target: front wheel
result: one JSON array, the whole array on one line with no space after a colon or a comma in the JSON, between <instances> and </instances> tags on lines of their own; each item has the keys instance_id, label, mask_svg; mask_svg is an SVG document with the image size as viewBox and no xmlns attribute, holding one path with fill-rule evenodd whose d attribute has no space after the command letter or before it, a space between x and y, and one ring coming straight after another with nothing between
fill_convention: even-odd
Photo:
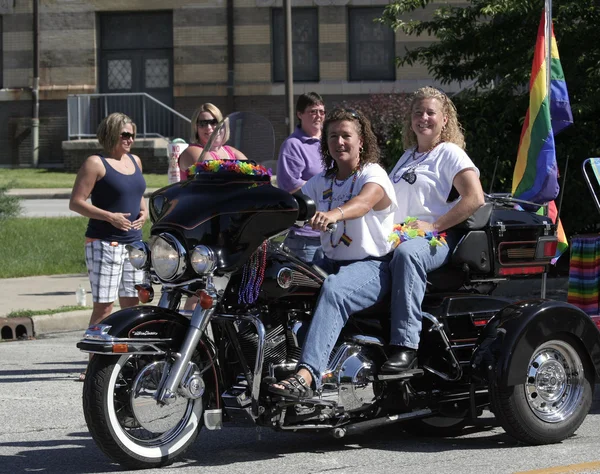
<instances>
[{"instance_id":1,"label":"front wheel","mask_svg":"<svg viewBox=\"0 0 600 474\"><path fill-rule=\"evenodd\" d=\"M523 383L512 387L498 387L494 384L490 387L492 407L496 417L507 433L520 441L528 444L537 445L557 443L571 436L583 422L591 406L593 395L593 374L585 356L574 339L568 335L560 335L554 339L544 342L534 349L528 364L526 373L522 374Z\"/></svg>"},{"instance_id":2,"label":"front wheel","mask_svg":"<svg viewBox=\"0 0 600 474\"><path fill-rule=\"evenodd\" d=\"M123 466L134 469L141 469L168 465L184 452L195 439L202 425L203 408L202 397L195 400L179 397L172 404L161 406L154 401L153 396L159 385L166 365L164 357L155 357L135 355L121 356L94 356L87 370L83 392L83 406L85 418L92 437L105 454Z\"/></svg>"}]
</instances>

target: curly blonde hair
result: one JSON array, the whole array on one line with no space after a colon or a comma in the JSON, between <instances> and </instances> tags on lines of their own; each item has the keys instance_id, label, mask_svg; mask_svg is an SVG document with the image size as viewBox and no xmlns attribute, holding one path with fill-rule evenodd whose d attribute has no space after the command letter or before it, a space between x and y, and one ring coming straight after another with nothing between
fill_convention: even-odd
<instances>
[{"instance_id":1,"label":"curly blonde hair","mask_svg":"<svg viewBox=\"0 0 600 474\"><path fill-rule=\"evenodd\" d=\"M370 122L360 111L352 109L347 109L337 108L327 113L324 124L321 139L321 149L322 161L327 175L331 176L332 173L337 173L338 169L336 163L329 152L327 140L328 134L328 129L331 123L341 121L347 121L356 123L358 135L362 138L363 146L360 153L359 164L361 168L367 163L380 163L380 151L377 143L377 139L374 133Z\"/></svg>"},{"instance_id":2,"label":"curly blonde hair","mask_svg":"<svg viewBox=\"0 0 600 474\"><path fill-rule=\"evenodd\" d=\"M122 113L116 112L104 118L99 125L97 131L97 138L100 144L106 152L111 153L113 152L119 143L121 133L124 126L128 124L131 124L135 140L137 129L135 124L130 117Z\"/></svg>"},{"instance_id":3,"label":"curly blonde hair","mask_svg":"<svg viewBox=\"0 0 600 474\"><path fill-rule=\"evenodd\" d=\"M465 148L465 141L462 127L458 120L457 111L455 106L449 97L443 92L438 89L428 86L416 90L411 97L410 104L405 116L403 126L403 147L407 149L418 145L416 134L412 129L412 116L415 106L423 100L432 98L438 100L442 106L442 112L447 118L447 123L442 129L440 140L442 142L451 142L463 149Z\"/></svg>"}]
</instances>

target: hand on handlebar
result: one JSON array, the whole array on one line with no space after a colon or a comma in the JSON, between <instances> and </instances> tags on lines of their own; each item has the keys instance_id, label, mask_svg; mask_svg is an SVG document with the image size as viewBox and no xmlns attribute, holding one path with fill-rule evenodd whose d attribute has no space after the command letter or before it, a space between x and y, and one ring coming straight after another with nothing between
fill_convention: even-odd
<instances>
[{"instance_id":1,"label":"hand on handlebar","mask_svg":"<svg viewBox=\"0 0 600 474\"><path fill-rule=\"evenodd\" d=\"M327 212L323 212L317 211L315 215L308 221L308 225L310 225L313 229L318 230L324 232L333 232L337 226L336 224L337 220L334 212L331 216L331 211Z\"/></svg>"}]
</instances>

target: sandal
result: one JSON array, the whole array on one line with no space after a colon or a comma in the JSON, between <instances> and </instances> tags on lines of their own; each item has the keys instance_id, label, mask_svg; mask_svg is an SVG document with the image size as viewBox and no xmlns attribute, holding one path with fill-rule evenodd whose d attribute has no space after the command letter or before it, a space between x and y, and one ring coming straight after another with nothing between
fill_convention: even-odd
<instances>
[{"instance_id":1,"label":"sandal","mask_svg":"<svg viewBox=\"0 0 600 474\"><path fill-rule=\"evenodd\" d=\"M268 388L269 392L290 399L300 400L310 398L313 396L313 391L304 378L300 374L295 374L286 379L271 385ZM277 388L273 385L280 385L284 388Z\"/></svg>"}]
</instances>

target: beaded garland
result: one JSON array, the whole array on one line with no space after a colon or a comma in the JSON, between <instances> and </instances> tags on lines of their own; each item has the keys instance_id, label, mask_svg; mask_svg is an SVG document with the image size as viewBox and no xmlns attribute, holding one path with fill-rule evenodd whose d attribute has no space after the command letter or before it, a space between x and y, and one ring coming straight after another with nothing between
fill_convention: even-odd
<instances>
[{"instance_id":1,"label":"beaded garland","mask_svg":"<svg viewBox=\"0 0 600 474\"><path fill-rule=\"evenodd\" d=\"M232 172L249 175L250 176L272 176L272 170L268 169L261 165L244 160L227 160L217 159L198 162L188 168L188 178L193 176L199 172L212 172L216 173L223 172Z\"/></svg>"},{"instance_id":2,"label":"beaded garland","mask_svg":"<svg viewBox=\"0 0 600 474\"><path fill-rule=\"evenodd\" d=\"M426 232L420 229L410 228L406 225L418 220L414 217L408 217L403 224L395 224L394 229L388 238L388 241L392 242L394 248L406 241L419 237L428 240L431 246L436 246L447 245L445 232L440 233L436 231L428 231Z\"/></svg>"},{"instance_id":3,"label":"beaded garland","mask_svg":"<svg viewBox=\"0 0 600 474\"><path fill-rule=\"evenodd\" d=\"M252 304L256 302L263 282L266 267L267 245L267 241L264 241L261 245L252 255L246 264L244 265L238 295L238 303Z\"/></svg>"}]
</instances>

